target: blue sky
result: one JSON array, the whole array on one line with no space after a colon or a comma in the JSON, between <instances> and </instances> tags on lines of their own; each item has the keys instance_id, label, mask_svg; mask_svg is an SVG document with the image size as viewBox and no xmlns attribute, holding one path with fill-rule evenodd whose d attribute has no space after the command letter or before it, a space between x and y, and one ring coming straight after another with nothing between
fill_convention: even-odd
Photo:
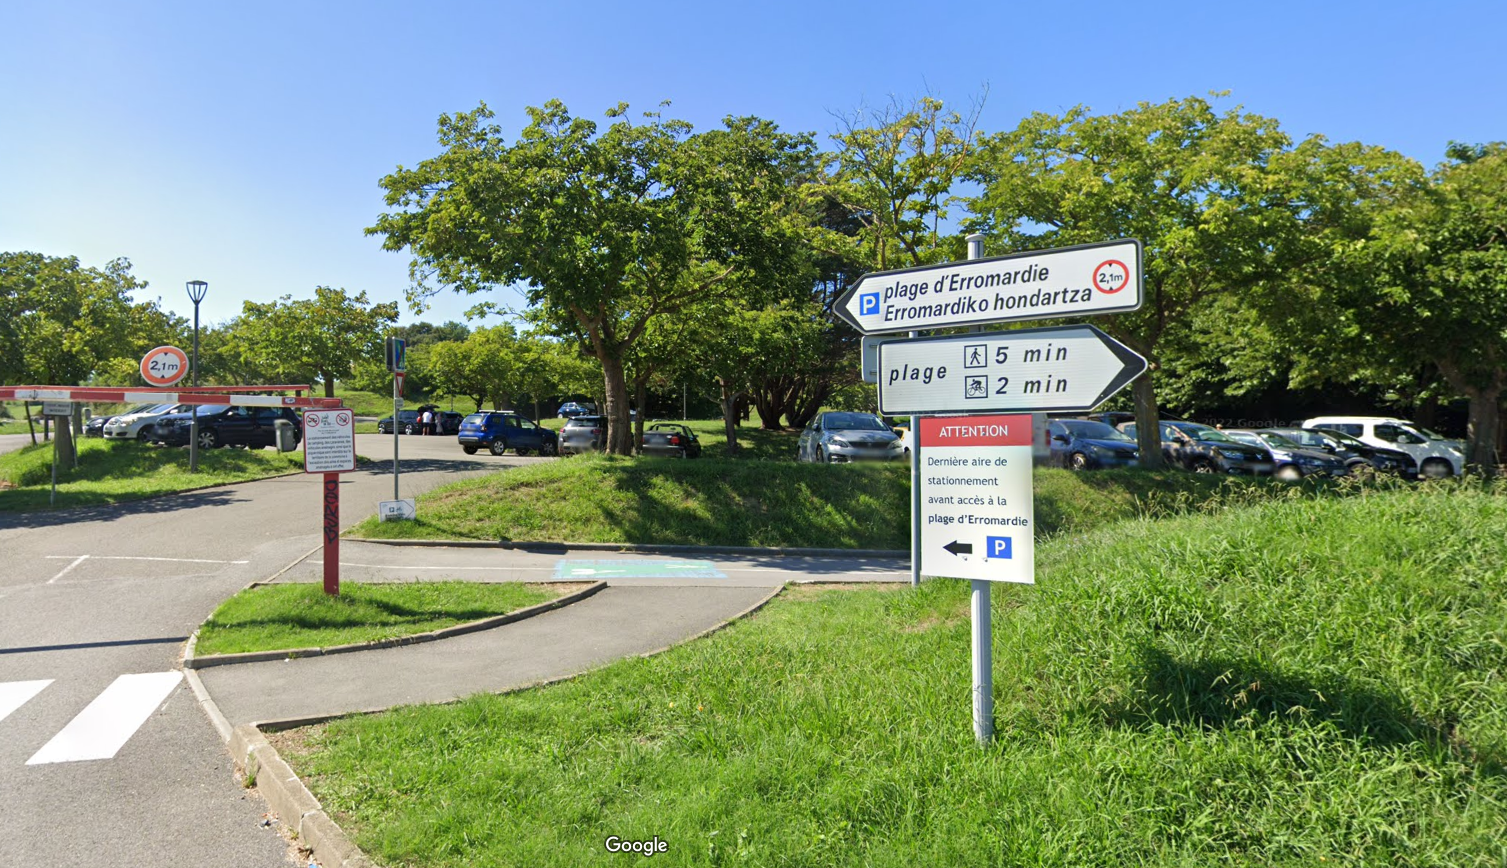
<instances>
[{"instance_id":1,"label":"blue sky","mask_svg":"<svg viewBox=\"0 0 1507 868\"><path fill-rule=\"evenodd\" d=\"M1080 103L1103 113L1218 90L1233 92L1222 103L1274 118L1296 139L1313 133L1389 147L1433 166L1449 141L1507 140L1507 74L1502 65L1507 3L1470 1L1441 5L1390 2L1148 3L754 3L267 2L258 4L13 2L0 6L0 250L31 250L97 265L125 256L166 308L189 315L184 281L201 278L211 284L201 317L215 323L238 314L242 301L311 296L316 284L363 290L374 300L401 300L407 283L407 255L387 252L363 232L384 209L378 182L386 173L437 154L436 118L486 102L506 130L523 126L525 107L559 97L578 115L593 117L622 100L641 110L671 99L670 114L707 129L728 114L764 116L791 130L831 134L836 114L930 93L962 108L988 88L981 128L1007 131L1031 111L1059 112ZM475 299L454 296L402 321L458 319ZM517 305L519 297L505 290L495 299Z\"/></svg>"}]
</instances>

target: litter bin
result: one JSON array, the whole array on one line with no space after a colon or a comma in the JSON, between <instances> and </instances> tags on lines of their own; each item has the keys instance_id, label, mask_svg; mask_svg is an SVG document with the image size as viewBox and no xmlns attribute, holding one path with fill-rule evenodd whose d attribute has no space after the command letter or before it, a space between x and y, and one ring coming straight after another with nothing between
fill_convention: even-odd
<instances>
[{"instance_id":1,"label":"litter bin","mask_svg":"<svg viewBox=\"0 0 1507 868\"><path fill-rule=\"evenodd\" d=\"M278 419L274 423L276 442L278 451L283 452L295 451L298 445L294 423L285 419Z\"/></svg>"}]
</instances>

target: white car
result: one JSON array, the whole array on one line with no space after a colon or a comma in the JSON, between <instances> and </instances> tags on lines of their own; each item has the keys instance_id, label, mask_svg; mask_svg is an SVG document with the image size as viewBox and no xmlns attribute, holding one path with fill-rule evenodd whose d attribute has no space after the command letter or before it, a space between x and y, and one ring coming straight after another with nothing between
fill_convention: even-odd
<instances>
[{"instance_id":1,"label":"white car","mask_svg":"<svg viewBox=\"0 0 1507 868\"><path fill-rule=\"evenodd\" d=\"M1408 421L1393 417L1359 416L1325 416L1308 419L1300 426L1306 429L1327 429L1342 432L1373 446L1404 451L1417 460L1420 475L1430 478L1442 478L1461 474L1464 468L1465 456L1463 444L1419 427Z\"/></svg>"},{"instance_id":2,"label":"white car","mask_svg":"<svg viewBox=\"0 0 1507 868\"><path fill-rule=\"evenodd\" d=\"M157 404L144 411L116 416L106 423L103 433L104 439L125 440L144 440L149 437L152 427L159 417L175 412L183 412L191 409L189 405L167 404Z\"/></svg>"}]
</instances>

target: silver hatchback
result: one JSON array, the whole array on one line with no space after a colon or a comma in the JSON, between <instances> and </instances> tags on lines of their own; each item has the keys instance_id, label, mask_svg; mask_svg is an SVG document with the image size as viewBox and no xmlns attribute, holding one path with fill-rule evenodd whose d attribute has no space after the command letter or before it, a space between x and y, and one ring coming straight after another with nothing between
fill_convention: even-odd
<instances>
[{"instance_id":1,"label":"silver hatchback","mask_svg":"<svg viewBox=\"0 0 1507 868\"><path fill-rule=\"evenodd\" d=\"M605 443L607 428L607 417L595 415L578 415L569 419L559 433L558 448L560 455L565 456L590 451L600 451Z\"/></svg>"},{"instance_id":2,"label":"silver hatchback","mask_svg":"<svg viewBox=\"0 0 1507 868\"><path fill-rule=\"evenodd\" d=\"M869 413L835 412L820 413L802 432L798 445L797 461L832 463L866 460L890 461L904 458L905 452L901 439L877 415Z\"/></svg>"}]
</instances>

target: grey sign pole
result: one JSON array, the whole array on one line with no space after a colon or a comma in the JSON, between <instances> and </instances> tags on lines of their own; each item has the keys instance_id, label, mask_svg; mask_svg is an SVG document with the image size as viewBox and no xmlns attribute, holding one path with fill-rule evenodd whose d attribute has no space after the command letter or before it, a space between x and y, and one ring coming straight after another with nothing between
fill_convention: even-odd
<instances>
[{"instance_id":1,"label":"grey sign pole","mask_svg":"<svg viewBox=\"0 0 1507 868\"><path fill-rule=\"evenodd\" d=\"M977 741L982 744L989 742L994 734L992 686L992 631L991 590L989 581L973 579L971 583L972 655L972 699L974 730ZM969 261L983 258L984 234L972 234L967 237ZM974 331L982 331L980 327L974 327Z\"/></svg>"},{"instance_id":2,"label":"grey sign pole","mask_svg":"<svg viewBox=\"0 0 1507 868\"><path fill-rule=\"evenodd\" d=\"M911 562L911 585L918 588L921 580L921 565L920 561L922 521L921 487L920 438L919 430L921 417L913 414L909 416L910 461L911 505L911 527L910 542L912 555ZM918 337L918 332L913 331L908 334L912 338Z\"/></svg>"},{"instance_id":3,"label":"grey sign pole","mask_svg":"<svg viewBox=\"0 0 1507 868\"><path fill-rule=\"evenodd\" d=\"M393 391L394 407L392 417L392 428L394 451L393 473L394 489L393 500L400 500L399 489L399 422L400 392L398 372L394 372L393 383Z\"/></svg>"}]
</instances>

